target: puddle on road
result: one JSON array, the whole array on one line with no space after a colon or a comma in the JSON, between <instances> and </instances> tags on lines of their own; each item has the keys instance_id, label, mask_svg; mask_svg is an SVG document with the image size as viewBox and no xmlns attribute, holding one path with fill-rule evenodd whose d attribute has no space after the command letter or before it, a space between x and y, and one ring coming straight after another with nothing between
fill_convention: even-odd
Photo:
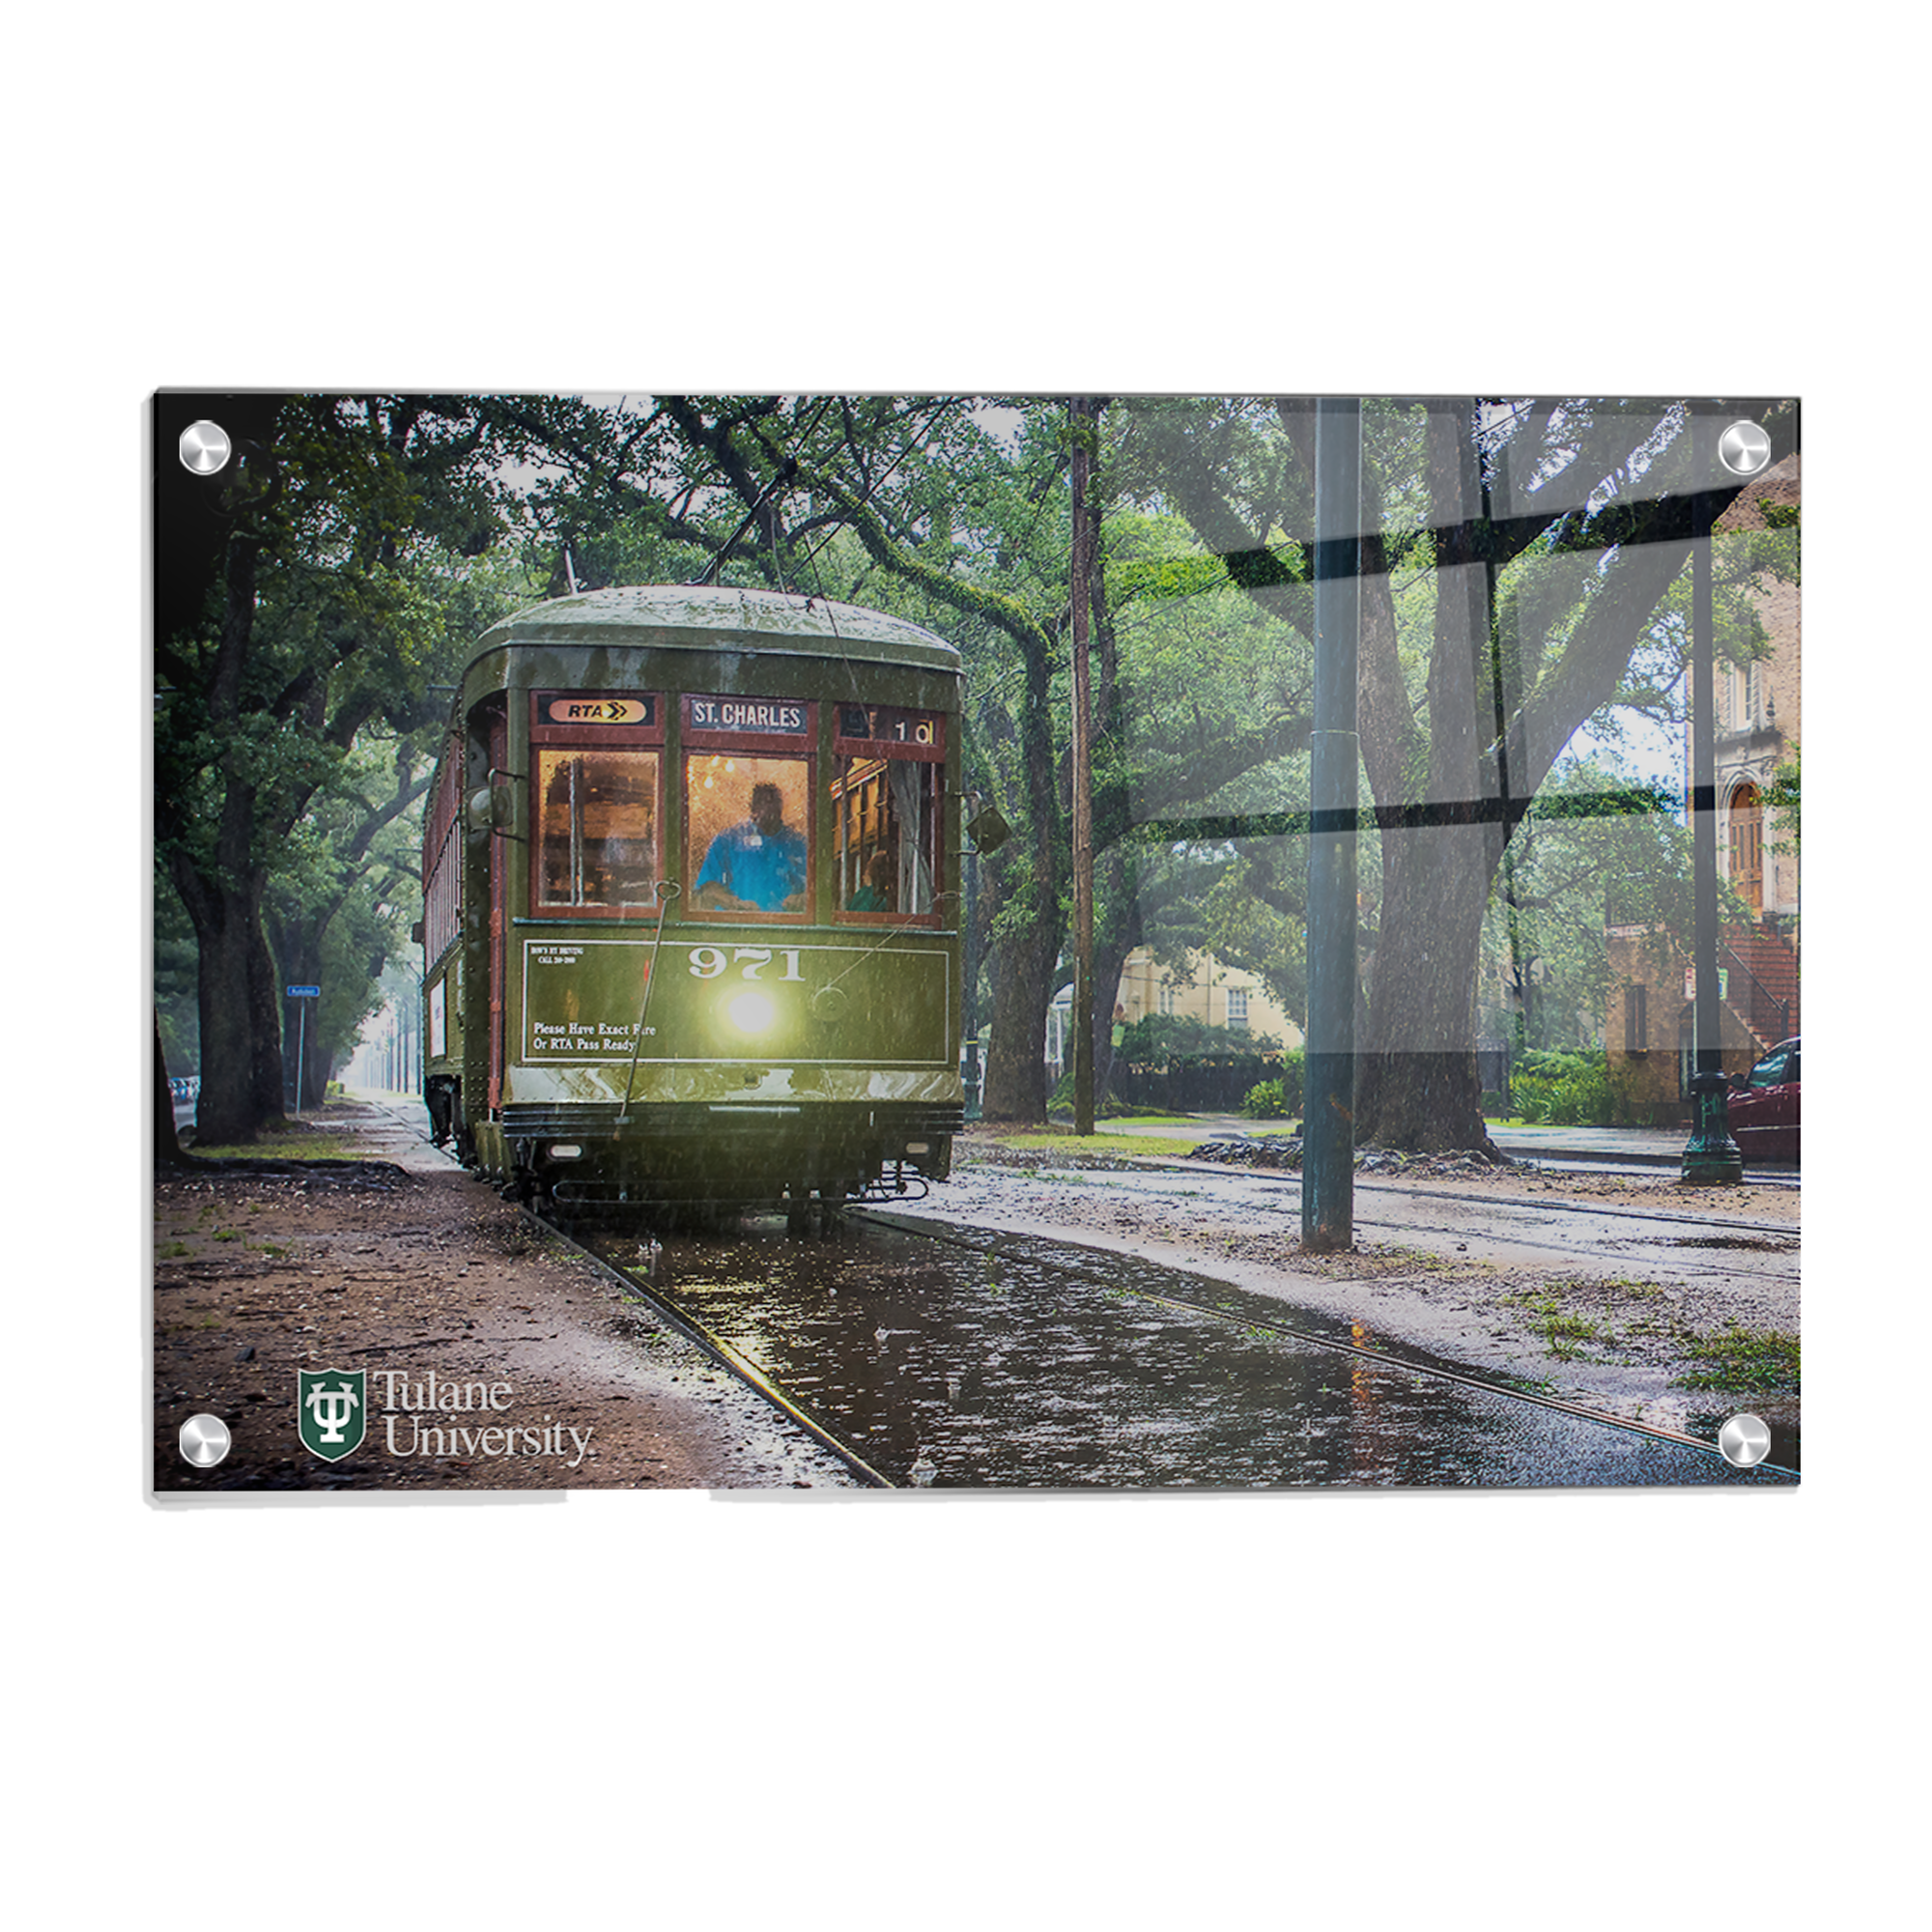
<instances>
[{"instance_id":1,"label":"puddle on road","mask_svg":"<svg viewBox=\"0 0 1932 1932\"><path fill-rule=\"evenodd\" d=\"M778 1222L750 1221L737 1238L675 1241L667 1248L661 1285L895 1483L942 1488L1220 1488L1369 1486L1617 1486L1792 1479L1734 1471L1715 1456L1494 1395L1265 1330L1269 1320L1345 1338L1349 1325L1131 1258L1095 1258L1025 1237L1000 1236L996 1250L854 1221L826 1242L790 1241ZM1167 1305L1161 1295L1211 1304L1214 1314Z\"/></svg>"}]
</instances>

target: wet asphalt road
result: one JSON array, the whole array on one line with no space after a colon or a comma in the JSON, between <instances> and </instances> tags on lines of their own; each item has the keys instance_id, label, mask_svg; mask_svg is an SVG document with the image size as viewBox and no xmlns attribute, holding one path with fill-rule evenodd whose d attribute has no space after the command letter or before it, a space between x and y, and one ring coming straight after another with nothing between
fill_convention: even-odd
<instances>
[{"instance_id":1,"label":"wet asphalt road","mask_svg":"<svg viewBox=\"0 0 1932 1932\"><path fill-rule=\"evenodd\" d=\"M1028 1236L957 1230L942 1240L861 1213L826 1241L791 1241L778 1221L747 1221L739 1237L668 1243L657 1284L893 1483L941 1488L1608 1487L1796 1483L1790 1470L1734 1470L1719 1454L1477 1385L1449 1367L1392 1362L1348 1348L1343 1325L1223 1285L1128 1258L1097 1258Z\"/></svg>"}]
</instances>

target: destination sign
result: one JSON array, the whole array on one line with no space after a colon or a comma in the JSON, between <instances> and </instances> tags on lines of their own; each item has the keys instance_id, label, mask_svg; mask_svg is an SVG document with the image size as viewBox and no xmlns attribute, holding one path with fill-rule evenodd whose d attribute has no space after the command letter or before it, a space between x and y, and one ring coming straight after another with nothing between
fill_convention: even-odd
<instances>
[{"instance_id":1,"label":"destination sign","mask_svg":"<svg viewBox=\"0 0 1932 1932\"><path fill-rule=\"evenodd\" d=\"M735 732L768 736L803 737L807 729L807 707L803 701L693 696L685 698L687 728L703 731Z\"/></svg>"},{"instance_id":2,"label":"destination sign","mask_svg":"<svg viewBox=\"0 0 1932 1932\"><path fill-rule=\"evenodd\" d=\"M291 984L286 987L286 996L294 998L319 998L321 988L315 985L297 985Z\"/></svg>"},{"instance_id":3,"label":"destination sign","mask_svg":"<svg viewBox=\"0 0 1932 1932\"><path fill-rule=\"evenodd\" d=\"M560 696L550 698L543 714L549 722L556 724L598 725L637 725L653 724L655 706L653 697L590 697Z\"/></svg>"},{"instance_id":4,"label":"destination sign","mask_svg":"<svg viewBox=\"0 0 1932 1932\"><path fill-rule=\"evenodd\" d=\"M846 739L934 746L939 742L938 722L933 715L901 708L841 704L838 709L838 736Z\"/></svg>"}]
</instances>

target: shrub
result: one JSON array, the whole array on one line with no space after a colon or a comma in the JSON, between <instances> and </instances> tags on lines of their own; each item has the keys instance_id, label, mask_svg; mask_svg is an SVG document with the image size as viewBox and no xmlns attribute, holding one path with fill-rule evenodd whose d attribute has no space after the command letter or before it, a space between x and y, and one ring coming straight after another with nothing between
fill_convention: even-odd
<instances>
[{"instance_id":1,"label":"shrub","mask_svg":"<svg viewBox=\"0 0 1932 1932\"><path fill-rule=\"evenodd\" d=\"M1156 1063L1198 1056L1217 1057L1235 1053L1267 1053L1279 1045L1273 1036L1213 1025L1192 1016L1152 1013L1123 1028L1116 1052L1117 1058L1133 1063Z\"/></svg>"},{"instance_id":2,"label":"shrub","mask_svg":"<svg viewBox=\"0 0 1932 1932\"><path fill-rule=\"evenodd\" d=\"M1283 1114L1300 1113L1304 1105L1304 1079L1305 1058L1303 1049L1295 1048L1283 1052L1281 1081L1283 1092Z\"/></svg>"},{"instance_id":3,"label":"shrub","mask_svg":"<svg viewBox=\"0 0 1932 1932\"><path fill-rule=\"evenodd\" d=\"M1581 1124L1604 1125L1620 1123L1627 1112L1604 1052L1540 1050L1526 1053L1512 1075L1511 1092L1519 1116L1526 1121L1554 1125Z\"/></svg>"},{"instance_id":4,"label":"shrub","mask_svg":"<svg viewBox=\"0 0 1932 1932\"><path fill-rule=\"evenodd\" d=\"M1248 1118L1260 1120L1282 1119L1290 1111L1286 1103L1283 1082L1278 1078L1258 1083L1249 1090L1242 1103L1242 1112Z\"/></svg>"}]
</instances>

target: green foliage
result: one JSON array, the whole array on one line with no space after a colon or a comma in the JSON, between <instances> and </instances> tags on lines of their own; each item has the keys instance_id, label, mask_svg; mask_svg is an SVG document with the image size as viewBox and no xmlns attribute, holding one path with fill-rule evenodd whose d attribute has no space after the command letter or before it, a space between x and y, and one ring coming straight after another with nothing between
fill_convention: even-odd
<instances>
[{"instance_id":1,"label":"green foliage","mask_svg":"<svg viewBox=\"0 0 1932 1932\"><path fill-rule=\"evenodd\" d=\"M1258 1083L1250 1089L1244 1098L1241 1111L1248 1118L1260 1120L1274 1120L1286 1118L1293 1109L1288 1104L1283 1080L1275 1079Z\"/></svg>"},{"instance_id":2,"label":"green foliage","mask_svg":"<svg viewBox=\"0 0 1932 1932\"><path fill-rule=\"evenodd\" d=\"M1536 1050L1524 1054L1511 1079L1511 1094L1520 1118L1544 1124L1620 1124L1629 1119L1628 1109L1603 1051Z\"/></svg>"},{"instance_id":3,"label":"green foliage","mask_svg":"<svg viewBox=\"0 0 1932 1932\"><path fill-rule=\"evenodd\" d=\"M1755 1330L1733 1324L1714 1336L1695 1338L1686 1350L1697 1366L1679 1379L1679 1385L1691 1389L1745 1390L1765 1393L1795 1393L1800 1389L1800 1338L1790 1331Z\"/></svg>"},{"instance_id":4,"label":"green foliage","mask_svg":"<svg viewBox=\"0 0 1932 1932\"><path fill-rule=\"evenodd\" d=\"M1632 781L1605 753L1560 767L1511 841L1492 883L1482 941L1486 997L1503 996L1485 1019L1486 1031L1508 1034L1514 1044L1530 1048L1581 1047L1599 1037L1609 981L1606 926L1647 926L1662 952L1673 939L1688 947L1693 920L1690 842L1669 801ZM1748 916L1722 880L1725 915L1739 919Z\"/></svg>"},{"instance_id":5,"label":"green foliage","mask_svg":"<svg viewBox=\"0 0 1932 1932\"><path fill-rule=\"evenodd\" d=\"M1273 1037L1214 1025L1194 1016L1152 1013L1125 1027L1116 1050L1116 1060L1145 1065L1195 1058L1206 1059L1274 1051L1280 1044Z\"/></svg>"},{"instance_id":6,"label":"green foliage","mask_svg":"<svg viewBox=\"0 0 1932 1932\"><path fill-rule=\"evenodd\" d=\"M1076 1110L1075 1080L1073 1069L1069 1066L1063 1073L1049 1095L1048 1109L1051 1116L1072 1116ZM1095 1101L1095 1119L1144 1118L1147 1109L1105 1095Z\"/></svg>"},{"instance_id":7,"label":"green foliage","mask_svg":"<svg viewBox=\"0 0 1932 1932\"><path fill-rule=\"evenodd\" d=\"M168 563L156 617L155 853L168 890L157 893L157 996L169 1064L201 1062L204 1107L242 1137L276 1115L271 1007L245 990L262 982L270 941L291 978L322 980L337 1011L307 1014L308 1035L352 1032L367 977L397 939L396 920L376 910L387 880L375 870L374 832L408 813L447 697L480 624L528 597L528 586L493 558L506 528L502 487L475 403L460 398L294 396L263 399L227 478L210 495L162 494ZM386 807L371 794L357 740L376 727L391 734L384 764L397 778ZM348 963L322 973L329 926L350 906L332 944ZM185 923L196 945L192 975L180 962L176 928Z\"/></svg>"},{"instance_id":8,"label":"green foliage","mask_svg":"<svg viewBox=\"0 0 1932 1932\"><path fill-rule=\"evenodd\" d=\"M1794 744L1790 758L1776 766L1766 795L1766 805L1776 814L1781 835L1772 842L1775 850L1796 856L1800 853L1801 776L1802 746Z\"/></svg>"},{"instance_id":9,"label":"green foliage","mask_svg":"<svg viewBox=\"0 0 1932 1932\"><path fill-rule=\"evenodd\" d=\"M1303 1106L1304 1056L1300 1049L1293 1049L1282 1055L1282 1073L1277 1077L1261 1082L1249 1090L1241 1110L1247 1117L1257 1119L1285 1119L1299 1113Z\"/></svg>"}]
</instances>

